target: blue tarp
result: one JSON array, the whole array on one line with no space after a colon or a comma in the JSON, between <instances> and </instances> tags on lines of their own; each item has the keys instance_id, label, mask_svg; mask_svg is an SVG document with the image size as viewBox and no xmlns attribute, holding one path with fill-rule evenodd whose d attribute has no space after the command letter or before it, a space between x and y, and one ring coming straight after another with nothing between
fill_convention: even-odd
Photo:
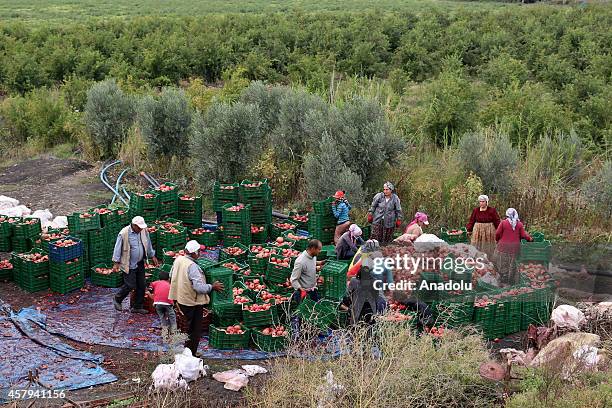
<instances>
[{"instance_id":1,"label":"blue tarp","mask_svg":"<svg viewBox=\"0 0 612 408\"><path fill-rule=\"evenodd\" d=\"M0 301L0 356L0 403L8 401L8 393L10 389L27 389L29 384L28 377L29 373L38 371L39 381L47 387L59 390L73 390L116 381L116 377L102 368L103 356L77 350L61 341L58 337L52 335L36 324L32 324L31 313L15 314L8 305ZM37 384L29 388L40 388Z\"/></svg>"}]
</instances>

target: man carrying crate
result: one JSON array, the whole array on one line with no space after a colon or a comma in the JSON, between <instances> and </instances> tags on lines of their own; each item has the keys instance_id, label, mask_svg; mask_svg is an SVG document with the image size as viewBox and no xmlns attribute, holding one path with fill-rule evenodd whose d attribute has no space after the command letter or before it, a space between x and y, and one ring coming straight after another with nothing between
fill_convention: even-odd
<instances>
[{"instance_id":1,"label":"man carrying crate","mask_svg":"<svg viewBox=\"0 0 612 408\"><path fill-rule=\"evenodd\" d=\"M112 260L114 263L112 272L117 273L121 270L124 274L124 283L117 294L113 297L113 302L114 306L117 311L122 311L122 301L129 295L132 290L136 291L135 303L131 306L131 313L149 314L147 310L143 308L144 298L146 286L144 262L145 258L151 258L155 266L159 264L150 240L146 224L142 216L136 216L132 220L130 225L123 228L118 234L115 245Z\"/></svg>"},{"instance_id":2,"label":"man carrying crate","mask_svg":"<svg viewBox=\"0 0 612 408\"><path fill-rule=\"evenodd\" d=\"M188 330L188 339L185 344L185 347L190 349L193 356L199 356L197 351L202 332L202 321L204 309L204 305L210 303L209 294L213 291L221 291L225 288L221 282L216 281L212 284L207 284L205 276L199 265L195 262L200 256L200 245L196 240L192 240L187 243L185 249L188 255L177 257L174 262L170 273L171 279L171 283L169 295L169 299L176 301L178 305L178 313L184 316Z\"/></svg>"}]
</instances>

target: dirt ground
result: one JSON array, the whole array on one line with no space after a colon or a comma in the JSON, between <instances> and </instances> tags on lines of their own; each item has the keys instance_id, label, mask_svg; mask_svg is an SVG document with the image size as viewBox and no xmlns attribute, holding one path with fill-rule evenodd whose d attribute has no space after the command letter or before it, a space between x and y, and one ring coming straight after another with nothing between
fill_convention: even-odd
<instances>
[{"instance_id":1,"label":"dirt ground","mask_svg":"<svg viewBox=\"0 0 612 408\"><path fill-rule=\"evenodd\" d=\"M89 164L83 161L70 159L59 159L48 155L43 157L24 161L16 164L0 167L0 194L15 198L33 210L42 209L49 209L53 215L65 215L107 202L111 199L111 193L103 185L99 179L100 166Z\"/></svg>"}]
</instances>

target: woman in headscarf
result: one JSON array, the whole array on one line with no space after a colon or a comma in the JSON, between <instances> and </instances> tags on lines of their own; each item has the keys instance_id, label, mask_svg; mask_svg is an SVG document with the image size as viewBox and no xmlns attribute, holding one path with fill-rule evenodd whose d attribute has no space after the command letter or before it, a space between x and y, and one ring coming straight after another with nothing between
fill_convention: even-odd
<instances>
[{"instance_id":1,"label":"woman in headscarf","mask_svg":"<svg viewBox=\"0 0 612 408\"><path fill-rule=\"evenodd\" d=\"M377 193L373 199L372 204L368 212L368 220L372 225L372 238L378 240L382 245L386 245L392 240L393 236L394 230L400 226L403 217L400 200L395 191L394 185L390 182L385 182L383 192Z\"/></svg>"},{"instance_id":2,"label":"woman in headscarf","mask_svg":"<svg viewBox=\"0 0 612 408\"><path fill-rule=\"evenodd\" d=\"M342 235L347 231L351 224L350 222L349 213L351 206L347 200L344 191L338 191L333 195L334 200L331 205L333 214L336 219L336 227L334 235L334 244L336 245Z\"/></svg>"},{"instance_id":3,"label":"woman in headscarf","mask_svg":"<svg viewBox=\"0 0 612 408\"><path fill-rule=\"evenodd\" d=\"M489 206L489 197L485 194L478 196L479 206L473 209L472 213L466 228L468 233L471 233L471 244L475 246L478 250L484 252L491 259L495 246L495 240L496 231L500 223L500 218L496 209Z\"/></svg>"},{"instance_id":4,"label":"woman in headscarf","mask_svg":"<svg viewBox=\"0 0 612 408\"><path fill-rule=\"evenodd\" d=\"M414 217L412 221L409 223L404 232L405 233L393 241L398 242L412 242L418 238L419 236L423 234L423 226L429 225L428 218L427 214L421 212L417 212Z\"/></svg>"},{"instance_id":5,"label":"woman in headscarf","mask_svg":"<svg viewBox=\"0 0 612 408\"><path fill-rule=\"evenodd\" d=\"M495 237L497 244L494 256L497 270L500 275L502 282L512 285L518 282L518 275L515 260L520 251L520 245L521 239L532 241L531 236L526 232L516 209L512 208L508 208L506 212L506 219L501 221L497 229Z\"/></svg>"},{"instance_id":6,"label":"woman in headscarf","mask_svg":"<svg viewBox=\"0 0 612 408\"><path fill-rule=\"evenodd\" d=\"M342 235L339 240L335 248L336 254L338 260L351 260L355 255L358 252L359 248L364 242L362 238L361 239L362 232L361 228L357 224L353 224L349 226L349 230Z\"/></svg>"}]
</instances>

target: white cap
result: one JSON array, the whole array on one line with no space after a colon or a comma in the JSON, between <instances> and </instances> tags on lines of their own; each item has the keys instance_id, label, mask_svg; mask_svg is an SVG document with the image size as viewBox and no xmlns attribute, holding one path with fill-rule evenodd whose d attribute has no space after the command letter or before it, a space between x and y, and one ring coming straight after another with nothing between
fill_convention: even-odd
<instances>
[{"instance_id":1,"label":"white cap","mask_svg":"<svg viewBox=\"0 0 612 408\"><path fill-rule=\"evenodd\" d=\"M145 222L144 218L141 216L136 216L132 219L131 223L138 226L139 228L143 229L147 228L147 224Z\"/></svg>"},{"instance_id":2,"label":"white cap","mask_svg":"<svg viewBox=\"0 0 612 408\"><path fill-rule=\"evenodd\" d=\"M196 253L200 251L200 245L196 240L192 240L187 243L185 248L188 253Z\"/></svg>"}]
</instances>

